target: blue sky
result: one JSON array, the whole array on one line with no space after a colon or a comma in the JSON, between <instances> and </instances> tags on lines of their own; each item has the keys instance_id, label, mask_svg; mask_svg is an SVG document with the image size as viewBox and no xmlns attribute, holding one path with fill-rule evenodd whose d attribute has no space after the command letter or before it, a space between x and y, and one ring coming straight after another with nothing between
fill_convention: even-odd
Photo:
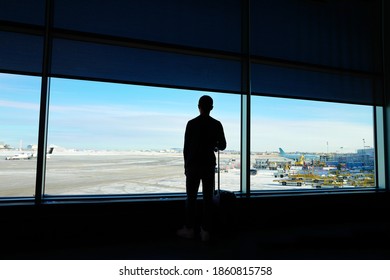
<instances>
[{"instance_id":1,"label":"blue sky","mask_svg":"<svg viewBox=\"0 0 390 280\"><path fill-rule=\"evenodd\" d=\"M228 143L228 149L239 150L240 144L240 96L232 94L209 93L183 90L59 79L51 79L51 87L48 144L71 149L115 149L120 150L181 148L183 144L183 137L186 124L188 120L198 115L197 102L200 96L207 94L213 97L215 107L211 114L223 123ZM252 102L252 151L276 151L280 146L287 151L321 152L334 151L352 152L363 147L363 138L367 146L373 146L373 127L372 108L367 106L350 105L264 97L253 97ZM18 148L21 140L24 146L37 143L40 85L40 78L34 77L0 74L0 141Z\"/></svg>"}]
</instances>

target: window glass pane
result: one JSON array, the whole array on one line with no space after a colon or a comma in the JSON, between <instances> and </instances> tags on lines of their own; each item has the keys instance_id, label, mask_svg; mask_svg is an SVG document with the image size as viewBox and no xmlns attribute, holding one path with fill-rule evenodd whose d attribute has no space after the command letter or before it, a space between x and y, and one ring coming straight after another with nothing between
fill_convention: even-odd
<instances>
[{"instance_id":1,"label":"window glass pane","mask_svg":"<svg viewBox=\"0 0 390 280\"><path fill-rule=\"evenodd\" d=\"M373 106L368 106L297 100L256 96L252 98L251 151L251 159L253 174L251 178L251 190L271 190L340 188L375 187L374 164L374 147Z\"/></svg>"},{"instance_id":2,"label":"window glass pane","mask_svg":"<svg viewBox=\"0 0 390 280\"><path fill-rule=\"evenodd\" d=\"M217 91L240 91L240 62L234 61L191 55L187 55L170 52L164 52L133 48L106 45L58 39L54 39L53 44L51 74L74 78L82 78L135 83L192 88Z\"/></svg>"},{"instance_id":3,"label":"window glass pane","mask_svg":"<svg viewBox=\"0 0 390 280\"><path fill-rule=\"evenodd\" d=\"M0 180L0 197L21 196L27 196L32 197L35 192L36 170L36 161L38 137L39 109L40 97L40 88L41 78L35 77L4 74L0 74Z\"/></svg>"},{"instance_id":4,"label":"window glass pane","mask_svg":"<svg viewBox=\"0 0 390 280\"><path fill-rule=\"evenodd\" d=\"M341 1L336 0L318 1L284 0L269 1L265 0L251 1L251 50L255 55L340 68L360 70L372 72L380 71L381 63L380 55L381 43L381 13L381 1L376 0L366 1L347 0Z\"/></svg>"},{"instance_id":5,"label":"window glass pane","mask_svg":"<svg viewBox=\"0 0 390 280\"><path fill-rule=\"evenodd\" d=\"M380 105L383 101L381 97L381 87L378 80L374 77L370 77L356 76L337 73L330 73L318 71L313 71L268 65L264 64L252 64L252 81L251 86L254 94L265 95L271 95L277 97L285 97L309 99L337 102L342 102L369 105Z\"/></svg>"},{"instance_id":6,"label":"window glass pane","mask_svg":"<svg viewBox=\"0 0 390 280\"><path fill-rule=\"evenodd\" d=\"M21 71L21 73L36 74L40 74L42 70L43 48L43 37L39 36L23 34L22 33L4 32L0 31L0 51L1 55L0 60L0 71Z\"/></svg>"},{"instance_id":7,"label":"window glass pane","mask_svg":"<svg viewBox=\"0 0 390 280\"><path fill-rule=\"evenodd\" d=\"M100 34L173 44L239 52L240 48L241 16L240 1L236 0L167 0L163 1L157 0L146 0L140 1L118 0L114 3L97 0L56 0L55 7L54 27ZM76 10L79 16L74 16Z\"/></svg>"},{"instance_id":8,"label":"window glass pane","mask_svg":"<svg viewBox=\"0 0 390 280\"><path fill-rule=\"evenodd\" d=\"M14 0L12 1L1 1L0 12L0 20L4 20L8 21L24 23L31 24L43 25L45 17L45 0Z\"/></svg>"},{"instance_id":9,"label":"window glass pane","mask_svg":"<svg viewBox=\"0 0 390 280\"><path fill-rule=\"evenodd\" d=\"M214 109L211 115L223 123L228 143L228 149L235 152L224 152L221 157L230 159L234 157L239 161L240 136L239 132L240 114L239 95L202 92L118 84L52 78L51 83L48 144L54 148L53 154L47 164L45 193L51 195L128 194L173 193L185 193L184 160L182 150L184 142L184 134L187 121L199 115L197 106L199 97L208 93L214 100ZM232 177L226 180L235 190L239 190L239 172L236 168L233 173L223 173Z\"/></svg>"}]
</instances>

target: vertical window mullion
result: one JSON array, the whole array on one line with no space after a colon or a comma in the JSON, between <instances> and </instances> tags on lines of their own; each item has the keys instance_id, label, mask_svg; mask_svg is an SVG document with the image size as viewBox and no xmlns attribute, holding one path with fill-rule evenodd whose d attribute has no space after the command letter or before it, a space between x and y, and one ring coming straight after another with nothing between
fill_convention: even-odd
<instances>
[{"instance_id":1,"label":"vertical window mullion","mask_svg":"<svg viewBox=\"0 0 390 280\"><path fill-rule=\"evenodd\" d=\"M38 148L37 157L37 168L35 198L35 204L41 204L43 198L45 182L46 160L47 136L48 115L49 95L50 81L49 77L51 61L51 41L52 15L52 0L47 0L46 2L45 27L43 57L41 89L40 111L39 120Z\"/></svg>"},{"instance_id":2,"label":"vertical window mullion","mask_svg":"<svg viewBox=\"0 0 390 280\"><path fill-rule=\"evenodd\" d=\"M384 119L384 111L382 107L374 107L373 113L374 115L374 130L375 152L375 166L376 186L380 189L386 189L386 174L385 169L386 171L385 150L385 143L384 138L385 140Z\"/></svg>"},{"instance_id":3,"label":"vertical window mullion","mask_svg":"<svg viewBox=\"0 0 390 280\"><path fill-rule=\"evenodd\" d=\"M241 192L247 196L251 195L250 194L250 124L250 93L251 91L250 86L251 82L250 67L250 0L244 0L242 3L242 24L241 28L242 32L241 38L242 42L241 57L241 91L242 95L241 102L241 154L242 161L241 170Z\"/></svg>"}]
</instances>

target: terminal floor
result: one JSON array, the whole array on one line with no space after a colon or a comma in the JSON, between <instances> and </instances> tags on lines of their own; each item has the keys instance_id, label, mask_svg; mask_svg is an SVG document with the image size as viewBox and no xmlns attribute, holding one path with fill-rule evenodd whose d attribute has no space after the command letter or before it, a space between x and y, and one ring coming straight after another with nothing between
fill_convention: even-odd
<instances>
[{"instance_id":1,"label":"terminal floor","mask_svg":"<svg viewBox=\"0 0 390 280\"><path fill-rule=\"evenodd\" d=\"M176 237L173 230L156 229L156 233L150 232L142 235L126 234L121 233L117 239L113 233L108 236L96 236L90 239L74 239L70 240L53 238L32 244L14 245L9 246L0 253L1 259L82 260L162 260L205 259L253 259L276 260L295 259L304 260L349 259L353 260L360 259L390 259L390 249L388 243L390 222L359 223L284 227L270 229L258 228L241 229L236 232L228 234L219 234L212 242L206 243L199 240L186 240Z\"/></svg>"}]
</instances>

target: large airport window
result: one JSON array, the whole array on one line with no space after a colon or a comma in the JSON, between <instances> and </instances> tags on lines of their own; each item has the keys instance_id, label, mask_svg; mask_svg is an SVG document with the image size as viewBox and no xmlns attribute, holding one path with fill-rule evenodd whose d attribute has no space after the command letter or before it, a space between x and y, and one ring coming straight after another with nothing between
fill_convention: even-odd
<instances>
[{"instance_id":1,"label":"large airport window","mask_svg":"<svg viewBox=\"0 0 390 280\"><path fill-rule=\"evenodd\" d=\"M54 149L46 164L46 180L45 195L93 195L185 193L185 183L183 152L184 134L187 121L199 114L197 106L199 97L206 94L213 98L215 106L211 114L223 123L229 148L221 154L224 171L221 176L223 181L236 191L240 188L239 150L240 144L240 96L236 95L133 85L51 78L49 111L48 140L49 147Z\"/></svg>"},{"instance_id":2,"label":"large airport window","mask_svg":"<svg viewBox=\"0 0 390 280\"><path fill-rule=\"evenodd\" d=\"M368 106L322 102L256 96L252 98L251 139L251 190L292 190L352 188L364 188L376 186L375 175L374 129L373 106Z\"/></svg>"},{"instance_id":3,"label":"large airport window","mask_svg":"<svg viewBox=\"0 0 390 280\"><path fill-rule=\"evenodd\" d=\"M40 98L41 78L28 76L5 74L0 74L0 153L1 157L0 162L0 197L33 197L35 192L37 156L39 113Z\"/></svg>"}]
</instances>

